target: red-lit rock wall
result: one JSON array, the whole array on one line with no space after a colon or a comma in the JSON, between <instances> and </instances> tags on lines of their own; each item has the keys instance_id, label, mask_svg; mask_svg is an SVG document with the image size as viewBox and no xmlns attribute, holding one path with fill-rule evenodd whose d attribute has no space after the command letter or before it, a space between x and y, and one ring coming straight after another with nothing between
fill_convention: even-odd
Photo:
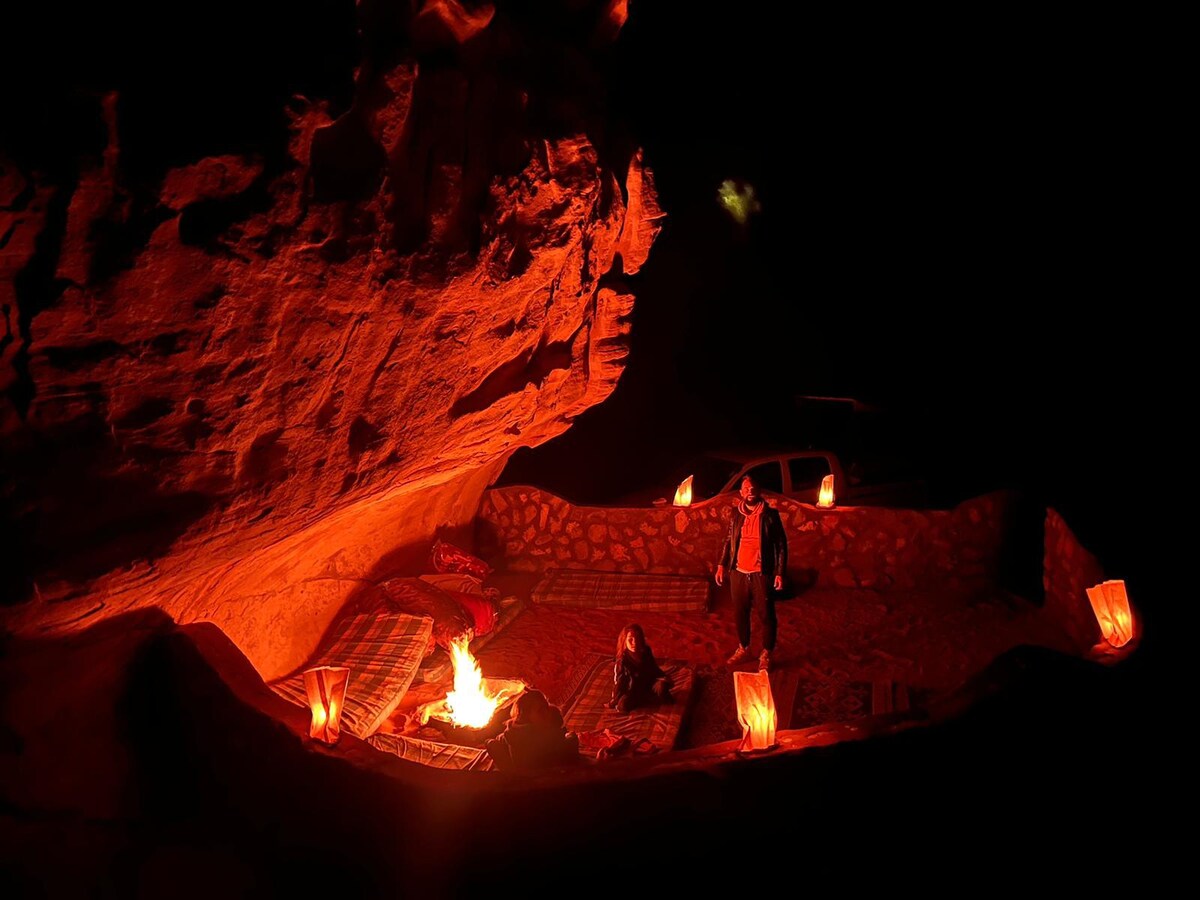
<instances>
[{"instance_id":1,"label":"red-lit rock wall","mask_svg":"<svg viewBox=\"0 0 1200 900\"><path fill-rule=\"evenodd\" d=\"M546 441L613 390L624 364L633 298L622 279L642 266L661 223L651 176L635 147L588 138L600 130L592 61L624 21L604 3L570 5L559 54L527 36L521 18L449 3L423 4L410 23L396 20L396 9L359 5L370 55L357 72L354 104L336 119L322 102L292 101L290 143L275 161L231 155L198 159L168 170L150 193L125 179L119 102L113 94L99 102L108 142L71 183L0 162L0 298L8 329L0 339L0 427L6 455L0 501L19 538L3 581L5 624L18 631L77 625L138 606L157 605L180 620L218 622L267 678L300 663L348 593L387 563L417 562L437 530L460 529L473 519L482 490L513 449ZM518 57L539 59L538 68L513 64Z\"/></svg>"},{"instance_id":2,"label":"red-lit rock wall","mask_svg":"<svg viewBox=\"0 0 1200 900\"><path fill-rule=\"evenodd\" d=\"M1005 526L1005 495L990 494L964 503L950 511L924 511L852 506L827 510L781 498L771 498L788 534L790 576L803 583L882 589L916 587L933 584L960 587L989 582L996 577ZM477 529L478 547L499 570L540 573L548 568L573 568L636 573L712 574L737 497L730 493L684 508L617 508L577 507L550 493L519 485L486 492Z\"/></svg>"},{"instance_id":3,"label":"red-lit rock wall","mask_svg":"<svg viewBox=\"0 0 1200 900\"><path fill-rule=\"evenodd\" d=\"M1095 556L1085 549L1058 511L1049 508L1045 519L1043 580L1046 610L1057 618L1066 632L1080 649L1087 649L1103 638L1086 593L1086 589L1105 580L1104 572Z\"/></svg>"}]
</instances>

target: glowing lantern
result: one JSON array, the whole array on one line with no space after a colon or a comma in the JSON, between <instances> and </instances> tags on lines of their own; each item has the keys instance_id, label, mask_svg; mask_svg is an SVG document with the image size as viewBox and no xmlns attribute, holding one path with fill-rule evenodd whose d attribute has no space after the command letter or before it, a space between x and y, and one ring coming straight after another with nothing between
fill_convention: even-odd
<instances>
[{"instance_id":1,"label":"glowing lantern","mask_svg":"<svg viewBox=\"0 0 1200 900\"><path fill-rule=\"evenodd\" d=\"M769 749L775 745L777 718L768 672L764 671L754 672L734 671L734 677L738 719L744 731L740 750L745 751L759 751Z\"/></svg>"},{"instance_id":2,"label":"glowing lantern","mask_svg":"<svg viewBox=\"0 0 1200 900\"><path fill-rule=\"evenodd\" d=\"M686 507L691 505L693 493L692 488L693 476L690 475L682 481L675 494L673 502L674 506Z\"/></svg>"},{"instance_id":3,"label":"glowing lantern","mask_svg":"<svg viewBox=\"0 0 1200 900\"><path fill-rule=\"evenodd\" d=\"M310 737L332 745L338 741L340 734L340 718L346 695L350 669L343 667L322 666L307 670L303 673L305 686L312 713L312 720L310 728Z\"/></svg>"},{"instance_id":4,"label":"glowing lantern","mask_svg":"<svg viewBox=\"0 0 1200 900\"><path fill-rule=\"evenodd\" d=\"M1128 599L1125 583L1121 580L1109 580L1086 590L1104 639L1114 647L1121 647L1130 641L1133 636L1132 610Z\"/></svg>"},{"instance_id":5,"label":"glowing lantern","mask_svg":"<svg viewBox=\"0 0 1200 900\"><path fill-rule=\"evenodd\" d=\"M816 505L821 508L833 508L835 505L834 480L834 474L829 474L824 477L820 487L818 500Z\"/></svg>"}]
</instances>

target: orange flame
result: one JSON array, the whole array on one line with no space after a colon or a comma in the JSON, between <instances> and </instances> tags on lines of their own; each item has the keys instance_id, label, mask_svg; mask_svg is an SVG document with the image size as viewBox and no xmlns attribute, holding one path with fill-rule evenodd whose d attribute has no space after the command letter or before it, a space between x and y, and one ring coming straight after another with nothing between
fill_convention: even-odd
<instances>
[{"instance_id":1,"label":"orange flame","mask_svg":"<svg viewBox=\"0 0 1200 900\"><path fill-rule=\"evenodd\" d=\"M690 475L682 481L675 494L673 502L674 506L686 507L691 505L693 495L692 484L694 476Z\"/></svg>"},{"instance_id":2,"label":"orange flame","mask_svg":"<svg viewBox=\"0 0 1200 900\"><path fill-rule=\"evenodd\" d=\"M821 508L831 508L835 507L834 475L830 474L823 478L820 488L818 500L816 505Z\"/></svg>"},{"instance_id":3,"label":"orange flame","mask_svg":"<svg viewBox=\"0 0 1200 900\"><path fill-rule=\"evenodd\" d=\"M482 677L478 662L468 649L469 636L452 639L450 647L454 687L442 698L417 706L416 715L418 723L425 726L431 718L448 722L458 727L483 728L491 722L497 708L519 696L525 690L526 684L520 680Z\"/></svg>"},{"instance_id":4,"label":"orange flame","mask_svg":"<svg viewBox=\"0 0 1200 900\"><path fill-rule=\"evenodd\" d=\"M1133 623L1132 612L1125 585L1124 580L1109 580L1086 590L1103 637L1112 647L1119 648L1128 643L1133 637Z\"/></svg>"},{"instance_id":5,"label":"orange flame","mask_svg":"<svg viewBox=\"0 0 1200 900\"><path fill-rule=\"evenodd\" d=\"M451 641L450 652L454 673L454 689L446 694L445 702L450 719L455 725L479 728L488 725L499 703L499 697L486 690L483 677L478 662L471 653L468 646L468 638L460 637Z\"/></svg>"}]
</instances>

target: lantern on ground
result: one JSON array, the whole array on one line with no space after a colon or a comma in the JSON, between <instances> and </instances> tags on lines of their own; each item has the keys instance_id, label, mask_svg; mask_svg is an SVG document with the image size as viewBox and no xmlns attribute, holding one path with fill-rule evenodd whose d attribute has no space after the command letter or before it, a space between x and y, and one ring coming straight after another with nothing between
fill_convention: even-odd
<instances>
[{"instance_id":1,"label":"lantern on ground","mask_svg":"<svg viewBox=\"0 0 1200 900\"><path fill-rule=\"evenodd\" d=\"M346 695L350 669L343 667L322 666L304 671L304 682L312 713L312 720L310 728L310 737L332 745L338 741L340 734L340 719Z\"/></svg>"},{"instance_id":2,"label":"lantern on ground","mask_svg":"<svg viewBox=\"0 0 1200 900\"><path fill-rule=\"evenodd\" d=\"M827 509L835 507L834 474L829 474L822 479L817 504L818 507Z\"/></svg>"},{"instance_id":3,"label":"lantern on ground","mask_svg":"<svg viewBox=\"0 0 1200 900\"><path fill-rule=\"evenodd\" d=\"M772 748L776 742L777 715L767 671L751 672L735 671L733 674L739 724L743 727L741 751L760 751Z\"/></svg>"},{"instance_id":4,"label":"lantern on ground","mask_svg":"<svg viewBox=\"0 0 1200 900\"><path fill-rule=\"evenodd\" d=\"M1103 637L1114 648L1122 647L1133 638L1133 627L1132 612L1124 581L1120 580L1109 580L1086 590Z\"/></svg>"}]
</instances>

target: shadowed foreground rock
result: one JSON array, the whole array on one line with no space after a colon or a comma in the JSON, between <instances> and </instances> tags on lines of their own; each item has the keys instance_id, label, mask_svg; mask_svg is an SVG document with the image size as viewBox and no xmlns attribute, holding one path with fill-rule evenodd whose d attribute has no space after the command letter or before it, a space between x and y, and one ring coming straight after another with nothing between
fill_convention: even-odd
<instances>
[{"instance_id":1,"label":"shadowed foreground rock","mask_svg":"<svg viewBox=\"0 0 1200 900\"><path fill-rule=\"evenodd\" d=\"M682 759L677 766L650 759L534 779L428 769L384 755L347 736L329 750L304 738L308 715L267 690L245 658L211 624L177 628L159 613L143 610L66 638L10 644L0 670L7 693L0 789L7 878L19 891L157 896L262 893L286 887L335 890L357 896L400 892L436 896L499 886L561 888L591 873L640 870L647 884L684 890L765 865L774 884L828 876L872 883L938 883L967 866L1000 866L995 876L1030 876L1041 867L1076 873L1101 830L1135 853L1154 831L1137 829L1155 770L1145 767L1144 657L1110 668L1026 647L1000 658L949 705L947 722L879 737L763 758ZM1105 872L1106 885L1141 875L1131 868Z\"/></svg>"}]
</instances>

